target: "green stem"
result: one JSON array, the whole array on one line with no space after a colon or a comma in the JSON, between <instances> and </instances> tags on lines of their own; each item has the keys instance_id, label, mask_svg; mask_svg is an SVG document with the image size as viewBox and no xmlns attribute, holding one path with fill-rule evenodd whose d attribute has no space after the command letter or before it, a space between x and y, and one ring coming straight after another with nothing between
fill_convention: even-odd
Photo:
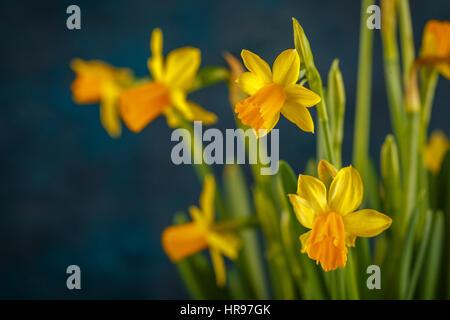
<instances>
[{"instance_id":1,"label":"green stem","mask_svg":"<svg viewBox=\"0 0 450 320\"><path fill-rule=\"evenodd\" d=\"M419 114L416 112L407 115L408 126L407 131L408 142L407 149L407 155L404 159L404 167L405 173L403 187L404 185L403 196L403 211L402 215L403 221L403 228L401 234L404 234L414 208L416 204L418 161L418 147L419 131L420 119Z\"/></svg>"},{"instance_id":2,"label":"green stem","mask_svg":"<svg viewBox=\"0 0 450 320\"><path fill-rule=\"evenodd\" d=\"M357 83L356 102L355 128L354 132L353 157L354 166L363 174L363 181L366 181L367 174L365 174L365 163L369 155L369 138L371 102L371 86L372 64L373 31L367 28L366 23L366 8L374 4L374 0L363 0L361 8L360 33L358 71Z\"/></svg>"},{"instance_id":3,"label":"green stem","mask_svg":"<svg viewBox=\"0 0 450 320\"><path fill-rule=\"evenodd\" d=\"M415 57L414 40L412 26L410 10L409 4L409 0L397 0L399 17L400 36L402 51L403 72L404 76L404 83L406 83L406 80L410 73Z\"/></svg>"},{"instance_id":4,"label":"green stem","mask_svg":"<svg viewBox=\"0 0 450 320\"><path fill-rule=\"evenodd\" d=\"M396 2L395 0L384 0L381 2L382 22L382 27L381 31L383 48L383 55L385 78L392 125L395 136L400 149L400 154L403 155L403 123L405 115L403 103L403 94L400 64L396 33L396 12L395 8Z\"/></svg>"}]
</instances>

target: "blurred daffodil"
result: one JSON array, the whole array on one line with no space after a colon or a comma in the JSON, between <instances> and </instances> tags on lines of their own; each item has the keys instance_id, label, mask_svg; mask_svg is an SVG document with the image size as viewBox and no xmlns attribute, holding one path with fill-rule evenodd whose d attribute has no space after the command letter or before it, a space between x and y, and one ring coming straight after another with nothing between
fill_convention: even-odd
<instances>
[{"instance_id":1,"label":"blurred daffodil","mask_svg":"<svg viewBox=\"0 0 450 320\"><path fill-rule=\"evenodd\" d=\"M268 64L257 55L247 50L242 50L241 56L246 67L249 71L240 74L237 79L238 86L246 93L250 95L250 97L237 103L235 107L235 111L242 123L253 128L257 136L262 136L268 133L275 126L279 119L280 113L284 115L288 120L294 123L302 130L308 132L314 132L314 124L310 114L307 108L316 105L321 99L319 95L297 83L299 77L300 67L300 61L298 53L295 49L290 49L282 52L276 59L273 65L273 73ZM260 134L259 130L263 130Z\"/></svg>"},{"instance_id":2,"label":"blurred daffodil","mask_svg":"<svg viewBox=\"0 0 450 320\"><path fill-rule=\"evenodd\" d=\"M390 227L392 220L387 216L374 210L369 209L357 210L363 198L363 185L358 171L350 166L337 171L330 163L322 163L319 167L321 178L328 179L329 174L333 176L328 192L324 182L314 177L306 175L299 175L297 194L289 194L289 198L299 222L305 227L312 230L301 235L300 240L302 244L302 252L306 252L310 258L321 264L322 268L326 271L334 270L339 267L345 267L347 259L347 246L355 246L356 237L374 237Z\"/></svg>"},{"instance_id":3,"label":"blurred daffodil","mask_svg":"<svg viewBox=\"0 0 450 320\"><path fill-rule=\"evenodd\" d=\"M213 266L216 276L216 281L218 286L224 286L226 282L226 273L223 255L231 259L237 259L240 243L240 239L233 233L220 229L220 225L214 222L215 179L210 175L205 178L203 190L200 197L200 208L194 206L190 207L190 214L193 221L186 224L170 226L163 231L162 238L162 244L165 251L169 257L173 262L177 262L209 247Z\"/></svg>"},{"instance_id":4,"label":"blurred daffodil","mask_svg":"<svg viewBox=\"0 0 450 320\"><path fill-rule=\"evenodd\" d=\"M424 29L423 37L422 42L422 49L421 54L422 58L430 57L435 58L444 58L450 59L450 21L445 21L429 20ZM449 60L445 61L447 62L437 63L437 68L442 75L448 79L450 79L450 64Z\"/></svg>"},{"instance_id":5,"label":"blurred daffodil","mask_svg":"<svg viewBox=\"0 0 450 320\"><path fill-rule=\"evenodd\" d=\"M445 134L441 131L434 131L431 136L427 144L424 149L423 154L423 158L424 164L427 169L434 174L437 174L440 170L443 159L449 148L449 142Z\"/></svg>"},{"instance_id":6,"label":"blurred daffodil","mask_svg":"<svg viewBox=\"0 0 450 320\"><path fill-rule=\"evenodd\" d=\"M121 127L117 102L118 96L123 87L129 85L133 79L133 75L131 70L123 68L118 69L102 61L84 61L80 59L74 59L71 63L71 68L76 72L76 76L71 86L72 93L74 101L79 104L88 104L100 102L100 111L101 123L110 136L117 137L121 135Z\"/></svg>"},{"instance_id":7,"label":"blurred daffodil","mask_svg":"<svg viewBox=\"0 0 450 320\"><path fill-rule=\"evenodd\" d=\"M175 128L179 123L179 119L176 114L179 113L186 119L190 121L197 120L201 121L205 124L211 124L217 121L217 117L214 114L203 109L198 105L186 99L187 93L193 83L200 65L201 59L201 53L199 49L191 47L186 47L177 49L169 53L165 62L163 56L163 38L161 29L154 29L152 33L150 46L152 55L148 60L148 67L153 78L153 81L139 84L120 93L120 110L123 120L130 130L138 132L158 116L164 114L167 118L168 125Z\"/></svg>"}]
</instances>

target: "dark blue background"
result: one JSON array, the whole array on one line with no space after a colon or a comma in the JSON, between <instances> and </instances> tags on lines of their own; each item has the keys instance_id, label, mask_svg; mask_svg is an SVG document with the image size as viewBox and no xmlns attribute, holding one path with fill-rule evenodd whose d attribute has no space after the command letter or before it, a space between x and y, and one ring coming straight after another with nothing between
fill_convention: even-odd
<instances>
[{"instance_id":1,"label":"dark blue background","mask_svg":"<svg viewBox=\"0 0 450 320\"><path fill-rule=\"evenodd\" d=\"M70 84L74 76L68 65L71 58L101 59L118 66L131 67L139 77L147 75L146 60L149 55L149 37L154 26L164 29L165 52L188 44L202 49L202 65L225 65L221 55L226 50L238 56L243 47L254 51L271 63L282 50L293 47L291 17L296 16L308 34L318 68L324 80L333 58L339 57L348 96L344 148L344 161L347 165L351 158L354 111L360 3L356 0L336 1L234 1L164 1L3 1L0 6L1 63L0 106L0 298L181 298L187 296L175 269L161 249L160 235L164 227L171 223L173 213L197 202L201 188L191 166L174 166L170 160L170 132L163 118L158 119L138 135L125 131L120 139L112 140L100 126L98 106L78 106L71 101ZM385 136L390 130L382 64L379 31L375 31L371 140L371 153L378 163L379 149ZM281 145L280 156L291 164L298 174L308 158L314 156L315 140L313 135L301 132L291 123L283 118L279 124ZM191 95L192 99L219 115L221 121L215 126L222 129L235 127L224 84ZM417 49L425 22L433 18L442 20L450 18L450 6L447 0L417 1L411 3ZM449 103L448 82L441 77L438 87L431 127L440 127L448 133ZM67 290L65 268L72 263L82 268L82 290L77 292ZM66 9L69 4L79 4L82 14L82 30L70 32L66 27Z\"/></svg>"}]
</instances>

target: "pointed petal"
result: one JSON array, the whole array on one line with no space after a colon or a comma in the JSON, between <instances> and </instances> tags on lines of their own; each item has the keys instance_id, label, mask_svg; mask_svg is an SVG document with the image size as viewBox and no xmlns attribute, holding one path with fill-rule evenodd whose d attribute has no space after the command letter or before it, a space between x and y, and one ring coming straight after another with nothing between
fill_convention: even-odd
<instances>
[{"instance_id":1,"label":"pointed petal","mask_svg":"<svg viewBox=\"0 0 450 320\"><path fill-rule=\"evenodd\" d=\"M358 171L350 166L341 169L333 180L330 187L328 198L329 207L341 215L345 215L356 210L361 204L363 197L363 186L361 178Z\"/></svg>"},{"instance_id":2,"label":"pointed petal","mask_svg":"<svg viewBox=\"0 0 450 320\"><path fill-rule=\"evenodd\" d=\"M170 93L170 99L172 103L172 104L183 116L186 120L192 121L193 119L193 113L188 102L186 98L186 94L184 91L180 90L171 90Z\"/></svg>"},{"instance_id":3,"label":"pointed petal","mask_svg":"<svg viewBox=\"0 0 450 320\"><path fill-rule=\"evenodd\" d=\"M173 107L166 107L163 112L166 118L167 124L170 128L177 128L180 124L180 120Z\"/></svg>"},{"instance_id":4,"label":"pointed petal","mask_svg":"<svg viewBox=\"0 0 450 320\"><path fill-rule=\"evenodd\" d=\"M294 84L288 86L284 88L288 102L289 101L295 102L305 107L311 107L315 105L321 101L321 97L314 92L298 84Z\"/></svg>"},{"instance_id":5,"label":"pointed petal","mask_svg":"<svg viewBox=\"0 0 450 320\"><path fill-rule=\"evenodd\" d=\"M216 283L218 287L222 287L225 286L226 282L226 271L225 264L224 260L219 251L211 248L210 251L211 258L213 267L215 274L216 279Z\"/></svg>"},{"instance_id":6,"label":"pointed petal","mask_svg":"<svg viewBox=\"0 0 450 320\"><path fill-rule=\"evenodd\" d=\"M257 138L261 138L265 136L270 133L271 130L275 127L278 122L280 117L280 113L278 111L278 114L273 118L272 123L270 126L269 124L267 129L265 129L253 130Z\"/></svg>"},{"instance_id":7,"label":"pointed petal","mask_svg":"<svg viewBox=\"0 0 450 320\"><path fill-rule=\"evenodd\" d=\"M240 245L240 241L238 237L232 233L224 232L219 232L211 231L207 233L207 241L210 247L215 249L229 258L233 260L237 258Z\"/></svg>"},{"instance_id":8,"label":"pointed petal","mask_svg":"<svg viewBox=\"0 0 450 320\"><path fill-rule=\"evenodd\" d=\"M293 207L295 213L298 220L303 226L307 228L312 229L314 221L315 215L315 213L309 202L307 201L301 197L295 194L288 194L289 199Z\"/></svg>"},{"instance_id":9,"label":"pointed petal","mask_svg":"<svg viewBox=\"0 0 450 320\"><path fill-rule=\"evenodd\" d=\"M177 49L169 53L167 57L165 70L164 81L170 88L174 88L186 91L191 85L195 77L201 62L201 53L199 49L190 47L185 47L183 48Z\"/></svg>"},{"instance_id":10,"label":"pointed petal","mask_svg":"<svg viewBox=\"0 0 450 320\"><path fill-rule=\"evenodd\" d=\"M112 83L108 82L103 85L102 90L102 95L100 107L100 116L102 125L111 137L116 138L121 135L121 124L119 114L118 105L118 101L119 89Z\"/></svg>"},{"instance_id":11,"label":"pointed petal","mask_svg":"<svg viewBox=\"0 0 450 320\"><path fill-rule=\"evenodd\" d=\"M152 57L148 59L148 67L155 81L161 81L163 74L163 57L162 53L163 47L163 38L162 31L157 28L152 31L150 45Z\"/></svg>"},{"instance_id":12,"label":"pointed petal","mask_svg":"<svg viewBox=\"0 0 450 320\"><path fill-rule=\"evenodd\" d=\"M199 199L200 207L208 224L212 223L214 219L214 209L215 191L216 187L214 177L210 174L205 177L202 192Z\"/></svg>"},{"instance_id":13,"label":"pointed petal","mask_svg":"<svg viewBox=\"0 0 450 320\"><path fill-rule=\"evenodd\" d=\"M294 49L289 49L282 52L276 59L273 65L273 81L278 84L285 86L293 84L297 82L299 76L300 68L300 60L297 51Z\"/></svg>"},{"instance_id":14,"label":"pointed petal","mask_svg":"<svg viewBox=\"0 0 450 320\"><path fill-rule=\"evenodd\" d=\"M304 253L307 251L307 242L311 235L311 231L309 231L307 232L302 234L299 238L302 245L302 247L301 252Z\"/></svg>"},{"instance_id":15,"label":"pointed petal","mask_svg":"<svg viewBox=\"0 0 450 320\"><path fill-rule=\"evenodd\" d=\"M238 75L236 82L240 89L249 95L251 95L255 93L265 85L265 83L261 80L262 79L255 74L257 73L249 72L245 72Z\"/></svg>"},{"instance_id":16,"label":"pointed petal","mask_svg":"<svg viewBox=\"0 0 450 320\"><path fill-rule=\"evenodd\" d=\"M206 239L204 234L198 226L195 223L191 222L186 224L170 226L165 229L162 234L162 242L163 248L166 253L173 262L177 262L194 254L203 250L207 247Z\"/></svg>"},{"instance_id":17,"label":"pointed petal","mask_svg":"<svg viewBox=\"0 0 450 320\"><path fill-rule=\"evenodd\" d=\"M354 212L348 214L343 217L344 224L346 232L356 236L363 237L372 237L376 236L385 230L389 228L392 222L391 218L375 210L369 209L366 209Z\"/></svg>"},{"instance_id":18,"label":"pointed petal","mask_svg":"<svg viewBox=\"0 0 450 320\"><path fill-rule=\"evenodd\" d=\"M247 50L242 50L241 54L244 64L248 70L256 74L259 79L265 84L272 82L272 73L268 64L262 59L257 55Z\"/></svg>"},{"instance_id":19,"label":"pointed petal","mask_svg":"<svg viewBox=\"0 0 450 320\"><path fill-rule=\"evenodd\" d=\"M192 112L193 116L193 121L202 121L203 126L204 125L211 125L217 122L218 118L215 114L202 108L202 107L195 103L190 101L187 101L188 104Z\"/></svg>"},{"instance_id":20,"label":"pointed petal","mask_svg":"<svg viewBox=\"0 0 450 320\"><path fill-rule=\"evenodd\" d=\"M299 175L298 182L297 194L309 203L309 207L311 208L315 215L326 212L327 210L326 188L324 184L318 179L314 177L306 175Z\"/></svg>"},{"instance_id":21,"label":"pointed petal","mask_svg":"<svg viewBox=\"0 0 450 320\"><path fill-rule=\"evenodd\" d=\"M291 101L286 101L281 110L281 112L287 119L295 124L302 130L306 132L310 132L314 133L314 123L310 114L306 107Z\"/></svg>"},{"instance_id":22,"label":"pointed petal","mask_svg":"<svg viewBox=\"0 0 450 320\"><path fill-rule=\"evenodd\" d=\"M321 160L318 165L318 175L320 180L326 185L327 185L334 179L338 172L336 168L326 160Z\"/></svg>"}]
</instances>

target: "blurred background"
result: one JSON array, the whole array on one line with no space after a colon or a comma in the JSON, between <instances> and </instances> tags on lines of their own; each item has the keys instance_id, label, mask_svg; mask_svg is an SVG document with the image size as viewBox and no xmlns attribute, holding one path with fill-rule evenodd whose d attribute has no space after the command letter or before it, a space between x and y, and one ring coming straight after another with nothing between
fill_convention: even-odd
<instances>
[{"instance_id":1,"label":"blurred background","mask_svg":"<svg viewBox=\"0 0 450 320\"><path fill-rule=\"evenodd\" d=\"M308 35L317 66L325 83L329 67L335 57L339 58L346 88L347 102L343 156L345 166L351 161L359 28L360 2L355 0L305 1L250 0L204 1L19 1L0 3L1 60L0 65L0 298L123 299L188 298L175 268L161 249L160 236L163 229L172 222L173 213L197 203L201 188L192 167L187 165L175 166L170 159L170 152L175 143L170 141L170 130L162 116L137 135L125 129L120 139L111 139L100 125L98 105L79 106L72 102L70 88L74 75L69 66L71 58L100 59L119 67L131 67L138 76L146 76L150 35L153 28L160 27L164 33L164 53L186 44L202 49L202 65L226 65L221 55L226 51L238 56L243 48L250 49L271 63L282 50L293 47L292 18L296 16ZM380 31L375 29L371 133L371 153L378 166L378 151L390 127L381 56ZM278 126L280 130L280 158L288 161L297 173L303 170L307 160L315 155L315 136L297 130L295 125L282 118ZM189 98L219 115L220 121L214 126L222 130L235 127L227 96L227 85L221 84L193 94ZM410 1L417 51L425 22L430 19L449 20L450 3L446 0ZM448 134L450 92L443 88L446 80L440 76L431 123L431 129L440 128ZM81 266L82 290L66 289L66 267L72 264ZM66 9L71 3L81 7L81 30L68 30ZM215 167L219 177L223 167Z\"/></svg>"}]
</instances>

